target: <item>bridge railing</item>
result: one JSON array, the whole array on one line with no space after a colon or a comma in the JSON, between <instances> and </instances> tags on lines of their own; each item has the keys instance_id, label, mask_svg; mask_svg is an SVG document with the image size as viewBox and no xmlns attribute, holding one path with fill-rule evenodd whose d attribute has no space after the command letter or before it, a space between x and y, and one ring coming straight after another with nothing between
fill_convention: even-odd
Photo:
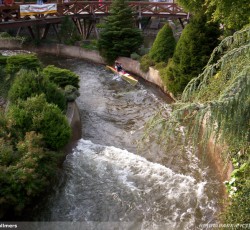
<instances>
[{"instance_id":1,"label":"bridge railing","mask_svg":"<svg viewBox=\"0 0 250 230\"><path fill-rule=\"evenodd\" d=\"M58 3L54 1L49 1L49 3L56 3L57 8L56 12L43 14L39 12L36 14L30 14L34 18L38 18L59 17L67 15L75 16L80 17L86 17L89 15L93 15L102 17L109 14L110 8L112 1L106 1L102 2L96 1L73 1L61 3ZM187 13L185 13L181 7L174 3L159 2L136 1L127 2L135 14L140 17L144 16L175 17L183 18L187 17ZM12 6L8 6L0 5L0 28L2 23L12 21L27 20L31 18L28 14L23 17L20 13L20 5L36 5L35 2L27 3L20 2L16 2ZM44 4L45 7L48 4Z\"/></svg>"}]
</instances>

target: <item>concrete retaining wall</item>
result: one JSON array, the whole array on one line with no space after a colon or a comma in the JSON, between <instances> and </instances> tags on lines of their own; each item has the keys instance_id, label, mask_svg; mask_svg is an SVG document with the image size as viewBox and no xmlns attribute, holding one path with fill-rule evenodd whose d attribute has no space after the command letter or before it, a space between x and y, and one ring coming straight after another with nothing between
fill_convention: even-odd
<instances>
[{"instance_id":1,"label":"concrete retaining wall","mask_svg":"<svg viewBox=\"0 0 250 230\"><path fill-rule=\"evenodd\" d=\"M98 52L86 50L80 47L74 46L68 46L60 44L45 44L38 47L21 47L21 48L35 52L49 53L54 55L72 57L79 58L100 64L105 64L103 59ZM141 77L150 82L158 86L169 96L174 100L174 97L168 92L166 87L164 86L159 74L159 71L152 68L146 73L140 70L140 62L136 61L129 58L121 57L117 60L120 61L125 69L129 72ZM226 164L222 160L220 154L222 150L221 146L216 146L212 140L208 143L209 156L215 167L222 181L224 180L228 180L233 169L232 164L230 163ZM78 139L81 138L81 125L79 112L76 104L69 104L68 111L68 118L70 123L73 130L72 141L65 147L66 151L70 151ZM0 39L0 48L5 49L9 48L10 49L20 49L20 45L16 44L14 41L10 41L10 43L2 42Z\"/></svg>"},{"instance_id":2,"label":"concrete retaining wall","mask_svg":"<svg viewBox=\"0 0 250 230\"><path fill-rule=\"evenodd\" d=\"M99 54L97 51L90 51L77 46L68 46L61 44L42 44L44 45L40 45L37 47L24 47L24 48L34 52L38 52L47 53L59 56L73 57L87 60L93 62L101 64L105 64L104 60L103 59Z\"/></svg>"},{"instance_id":3,"label":"concrete retaining wall","mask_svg":"<svg viewBox=\"0 0 250 230\"><path fill-rule=\"evenodd\" d=\"M71 139L67 145L63 149L66 154L71 152L73 147L75 147L77 142L82 136L82 126L81 122L79 109L76 103L77 102L69 102L67 108L67 110L66 115L69 123L72 130L72 134Z\"/></svg>"},{"instance_id":4,"label":"concrete retaining wall","mask_svg":"<svg viewBox=\"0 0 250 230\"><path fill-rule=\"evenodd\" d=\"M21 49L22 47L22 43L18 40L14 40L0 39L0 48L3 49Z\"/></svg>"}]
</instances>

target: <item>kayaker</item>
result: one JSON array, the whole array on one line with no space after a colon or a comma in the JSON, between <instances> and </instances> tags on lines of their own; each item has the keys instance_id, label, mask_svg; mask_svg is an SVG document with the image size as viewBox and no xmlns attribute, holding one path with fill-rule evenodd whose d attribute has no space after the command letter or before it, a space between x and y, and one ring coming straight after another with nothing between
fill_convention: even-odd
<instances>
[{"instance_id":1,"label":"kayaker","mask_svg":"<svg viewBox=\"0 0 250 230\"><path fill-rule=\"evenodd\" d=\"M115 69L119 72L123 71L123 69L121 63L120 63L117 61L115 61Z\"/></svg>"}]
</instances>

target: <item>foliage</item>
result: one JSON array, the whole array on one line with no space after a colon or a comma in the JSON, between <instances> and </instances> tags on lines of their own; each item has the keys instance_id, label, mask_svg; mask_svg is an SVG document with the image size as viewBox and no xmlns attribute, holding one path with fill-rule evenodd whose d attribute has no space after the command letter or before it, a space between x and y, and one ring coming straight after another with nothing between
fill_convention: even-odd
<instances>
[{"instance_id":1,"label":"foliage","mask_svg":"<svg viewBox=\"0 0 250 230\"><path fill-rule=\"evenodd\" d=\"M150 48L146 48L143 46L138 50L138 54L141 56L142 56L149 53Z\"/></svg>"},{"instance_id":2,"label":"foliage","mask_svg":"<svg viewBox=\"0 0 250 230\"><path fill-rule=\"evenodd\" d=\"M209 18L215 22L218 22L224 25L225 29L238 30L242 29L246 25L250 23L249 13L250 9L250 5L248 0L193 0L178 0L178 3L188 12L195 14L202 12L202 13L206 13Z\"/></svg>"},{"instance_id":3,"label":"foliage","mask_svg":"<svg viewBox=\"0 0 250 230\"><path fill-rule=\"evenodd\" d=\"M207 13L211 14L212 18L214 21L218 21L224 25L227 29L237 30L241 29L246 25L250 23L250 19L249 15L250 9L250 5L248 0L229 0L231 1L225 0L206 0L206 7L208 8Z\"/></svg>"},{"instance_id":4,"label":"foliage","mask_svg":"<svg viewBox=\"0 0 250 230\"><path fill-rule=\"evenodd\" d=\"M78 92L77 88L71 85L67 85L65 88L64 92L65 94L66 100L69 102L73 101L79 96L80 96L79 92Z\"/></svg>"},{"instance_id":5,"label":"foliage","mask_svg":"<svg viewBox=\"0 0 250 230\"><path fill-rule=\"evenodd\" d=\"M33 71L25 70L21 70L17 75L9 91L9 98L10 102L15 103L20 99L22 100L26 100L27 98L35 96L44 93L46 98L47 102L56 104L63 112L66 108L66 100L64 96L64 94L60 88L53 83L44 78L41 73L38 73Z\"/></svg>"},{"instance_id":6,"label":"foliage","mask_svg":"<svg viewBox=\"0 0 250 230\"><path fill-rule=\"evenodd\" d=\"M65 108L65 97L61 89L42 75L40 71L20 69L16 68L13 72L13 78L15 73L15 79L9 92L10 104L6 114L0 109L0 207L0 219L7 217L20 214L27 206L32 205L45 192L46 192L51 184L57 169L57 165L61 160L63 155L59 152L53 152L51 149L57 150L62 148L68 142L71 133L71 129L66 118L58 107ZM1 92L1 96L3 96L2 89L7 94L11 82L5 72L5 68L0 68ZM77 89L72 86L68 86L72 89L72 94L76 93ZM57 106L47 102L59 104Z\"/></svg>"},{"instance_id":7,"label":"foliage","mask_svg":"<svg viewBox=\"0 0 250 230\"><path fill-rule=\"evenodd\" d=\"M69 16L65 16L67 17L64 17L59 31L59 35L60 37L62 42L67 45L74 45L76 41L80 41L82 39L80 35L77 30L76 26L73 21Z\"/></svg>"},{"instance_id":8,"label":"foliage","mask_svg":"<svg viewBox=\"0 0 250 230\"><path fill-rule=\"evenodd\" d=\"M13 40L20 41L22 44L25 40L25 38L23 37L15 36L11 36L9 33L5 32L0 32L0 40Z\"/></svg>"},{"instance_id":9,"label":"foliage","mask_svg":"<svg viewBox=\"0 0 250 230\"><path fill-rule=\"evenodd\" d=\"M176 43L171 27L167 24L165 24L162 29L158 32L157 36L150 50L149 55L151 59L158 63L161 62L168 62L168 59L173 55Z\"/></svg>"},{"instance_id":10,"label":"foliage","mask_svg":"<svg viewBox=\"0 0 250 230\"><path fill-rule=\"evenodd\" d=\"M17 55L10 56L7 58L7 62L6 67L5 69L7 74L11 74L12 76L17 73L20 69L26 69L36 71L41 68L41 63L38 58L35 54L19 54Z\"/></svg>"},{"instance_id":11,"label":"foliage","mask_svg":"<svg viewBox=\"0 0 250 230\"><path fill-rule=\"evenodd\" d=\"M0 88L0 97L7 98L9 87L10 89L10 81L7 80L5 76L4 68L1 67L1 64L0 66L0 83L1 81ZM1 55L0 58L1 60Z\"/></svg>"},{"instance_id":12,"label":"foliage","mask_svg":"<svg viewBox=\"0 0 250 230\"><path fill-rule=\"evenodd\" d=\"M2 66L0 67L5 66L7 62L7 56L4 56L0 54L0 66ZM1 68L1 69L2 69L3 68Z\"/></svg>"},{"instance_id":13,"label":"foliage","mask_svg":"<svg viewBox=\"0 0 250 230\"><path fill-rule=\"evenodd\" d=\"M149 54L147 54L143 56L140 60L140 68L143 72L147 72L148 71L150 66L154 66L155 64L155 62L150 58Z\"/></svg>"},{"instance_id":14,"label":"foliage","mask_svg":"<svg viewBox=\"0 0 250 230\"><path fill-rule=\"evenodd\" d=\"M11 38L11 35L6 32L0 32L0 38Z\"/></svg>"},{"instance_id":15,"label":"foliage","mask_svg":"<svg viewBox=\"0 0 250 230\"><path fill-rule=\"evenodd\" d=\"M35 131L43 135L43 139L45 143L48 148L57 150L65 146L69 140L71 133L71 129L65 116L61 113L60 109L56 106L47 102L44 95L40 95L33 97L29 98L25 101L20 101L16 104L11 104L8 113L8 117L10 120L10 126L15 129L20 133L20 139L24 136L26 132Z\"/></svg>"},{"instance_id":16,"label":"foliage","mask_svg":"<svg viewBox=\"0 0 250 230\"><path fill-rule=\"evenodd\" d=\"M183 7L185 11L195 13L200 13L201 11L205 12L205 9L204 4L206 0L177 0L178 4Z\"/></svg>"},{"instance_id":17,"label":"foliage","mask_svg":"<svg viewBox=\"0 0 250 230\"><path fill-rule=\"evenodd\" d=\"M42 136L34 132L30 132L25 135L24 140L20 141L15 147L1 137L0 140L1 145L0 150L0 188L1 186L0 195L0 218L9 213L13 214L14 209L14 214L21 213L24 207L30 204L32 200L33 200L46 191L55 172L57 162L60 156L60 154L46 150L43 146ZM15 156L16 160L13 160Z\"/></svg>"},{"instance_id":18,"label":"foliage","mask_svg":"<svg viewBox=\"0 0 250 230\"><path fill-rule=\"evenodd\" d=\"M92 50L98 50L97 43L98 45L98 41L96 40L93 40L89 41L84 41L81 47L85 49Z\"/></svg>"},{"instance_id":19,"label":"foliage","mask_svg":"<svg viewBox=\"0 0 250 230\"><path fill-rule=\"evenodd\" d=\"M139 61L141 58L141 56L135 52L131 54L130 57L131 59Z\"/></svg>"},{"instance_id":20,"label":"foliage","mask_svg":"<svg viewBox=\"0 0 250 230\"><path fill-rule=\"evenodd\" d=\"M201 144L205 147L208 140L212 138L218 143L226 144L228 147L228 153L232 158L239 152L246 161L241 163L232 176L238 180L230 181L232 184L231 188L236 187L237 191L234 196L230 199L230 205L225 214L224 220L228 223L248 223L250 214L249 205L250 184L249 183L249 168L250 112L250 42L250 26L237 32L232 36L225 38L214 50L203 72L197 77L190 81L183 92L181 100L173 104L173 111L170 116L164 108L160 111L157 114L148 125L147 136L154 129L159 129L159 141L166 143L174 137L181 136L178 128L181 123L187 125L187 131L195 142L199 139ZM215 86L217 81L218 87Z\"/></svg>"},{"instance_id":21,"label":"foliage","mask_svg":"<svg viewBox=\"0 0 250 230\"><path fill-rule=\"evenodd\" d=\"M131 53L135 52L139 49L143 42L143 38L140 30L134 27L134 21L132 11L130 7L127 4L125 0L116 0L112 2L110 15L107 18L105 23L99 26L101 27L100 37L98 41L98 49L100 53L110 65L117 57L122 56L129 57Z\"/></svg>"},{"instance_id":22,"label":"foliage","mask_svg":"<svg viewBox=\"0 0 250 230\"><path fill-rule=\"evenodd\" d=\"M154 67L154 68L158 70L162 70L162 69L166 68L167 65L166 62L158 62L160 63L156 63Z\"/></svg>"},{"instance_id":23,"label":"foliage","mask_svg":"<svg viewBox=\"0 0 250 230\"><path fill-rule=\"evenodd\" d=\"M48 66L44 68L42 72L45 77L50 81L54 83L60 87L64 89L65 86L70 85L71 85L77 88L78 90L79 86L79 76L76 74L67 69L64 69L56 67L52 65L48 65Z\"/></svg>"},{"instance_id":24,"label":"foliage","mask_svg":"<svg viewBox=\"0 0 250 230\"><path fill-rule=\"evenodd\" d=\"M230 200L228 201L230 205L227 207L226 211L222 216L222 221L229 224L232 223L232 224L236 223L241 224L249 223L250 219L250 202L249 198L250 194L250 181L249 177L250 173L250 166L249 157L248 157L247 161L239 166L238 160L235 159L234 164L234 170L232 173L230 181L226 181L225 183L230 197ZM248 151L248 155L246 152L245 154L249 156L249 150Z\"/></svg>"},{"instance_id":25,"label":"foliage","mask_svg":"<svg viewBox=\"0 0 250 230\"><path fill-rule=\"evenodd\" d=\"M217 39L220 33L218 29L217 24L207 24L204 16L197 15L197 16L193 18L189 24L185 27L177 44L172 60L170 60L168 67L160 73L163 80L168 89L175 95L183 91L188 82L202 72L202 70L206 64L212 51L218 43Z\"/></svg>"}]
</instances>

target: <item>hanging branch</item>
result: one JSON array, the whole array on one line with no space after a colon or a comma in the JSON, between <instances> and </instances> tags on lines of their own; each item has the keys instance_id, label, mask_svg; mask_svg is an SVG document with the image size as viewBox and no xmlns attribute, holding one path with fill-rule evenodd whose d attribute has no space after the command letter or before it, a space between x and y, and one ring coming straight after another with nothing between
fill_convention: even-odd
<instances>
[{"instance_id":1,"label":"hanging branch","mask_svg":"<svg viewBox=\"0 0 250 230\"><path fill-rule=\"evenodd\" d=\"M249 145L250 133L249 129L250 115L250 33L250 26L246 29L238 32L222 41L220 45L215 49L203 73L196 78L192 80L184 90L182 100L173 104L173 111L166 116L167 111L163 108L153 117L148 127L147 136L155 129L159 134L159 140L165 142L174 137L182 137L180 126L183 125L187 126L186 132L196 141L202 132L201 140L205 143L209 140L211 136L217 141L225 142L233 145L236 141L242 147ZM217 73L222 80L222 84L219 89L219 92L214 95L207 101L202 98L203 93L210 90L208 86L214 81L216 84L215 76ZM213 61L217 58L217 62Z\"/></svg>"}]
</instances>

